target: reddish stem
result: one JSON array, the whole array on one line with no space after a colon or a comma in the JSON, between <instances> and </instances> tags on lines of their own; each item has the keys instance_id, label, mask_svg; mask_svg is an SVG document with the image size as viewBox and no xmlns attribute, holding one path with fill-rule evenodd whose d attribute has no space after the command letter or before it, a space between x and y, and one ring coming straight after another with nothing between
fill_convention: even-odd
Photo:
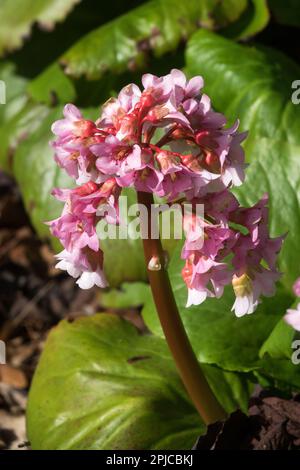
<instances>
[{"instance_id":1,"label":"reddish stem","mask_svg":"<svg viewBox=\"0 0 300 470\"><path fill-rule=\"evenodd\" d=\"M155 145L157 146L155 147L161 147L170 141L170 137L172 133L173 133L177 126L178 125L175 125L169 129L167 133L163 136L161 138Z\"/></svg>"},{"instance_id":2,"label":"reddish stem","mask_svg":"<svg viewBox=\"0 0 300 470\"><path fill-rule=\"evenodd\" d=\"M199 363L192 348L184 328L175 300L168 275L164 265L165 259L160 239L151 239L151 206L154 202L152 193L138 192L138 203L146 206L148 215L147 226L143 229L148 231L148 239L144 238L143 242L146 265L148 266L150 261L153 257L157 258L161 266L160 270L150 270L148 267L148 275L154 300L161 325L169 347L174 359L183 382L195 406L206 425L226 418L226 413L215 397L202 371ZM145 223L146 221L141 220L141 224Z\"/></svg>"}]
</instances>

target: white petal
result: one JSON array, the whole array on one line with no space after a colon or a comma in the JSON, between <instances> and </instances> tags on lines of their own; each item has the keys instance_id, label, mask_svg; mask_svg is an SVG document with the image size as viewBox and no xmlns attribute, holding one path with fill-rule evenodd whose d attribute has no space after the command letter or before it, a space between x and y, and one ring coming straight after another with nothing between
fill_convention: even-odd
<instances>
[{"instance_id":1,"label":"white petal","mask_svg":"<svg viewBox=\"0 0 300 470\"><path fill-rule=\"evenodd\" d=\"M199 305L205 301L207 297L207 292L205 291L199 291L195 289L188 289L188 297L186 307L190 307L192 305Z\"/></svg>"},{"instance_id":2,"label":"white petal","mask_svg":"<svg viewBox=\"0 0 300 470\"><path fill-rule=\"evenodd\" d=\"M98 271L94 272L84 272L77 281L76 283L78 284L80 288L85 289L89 289L95 285L96 285L102 288L107 287L108 284L105 277L103 272L99 269Z\"/></svg>"},{"instance_id":3,"label":"white petal","mask_svg":"<svg viewBox=\"0 0 300 470\"><path fill-rule=\"evenodd\" d=\"M241 296L236 297L236 299L233 305L232 310L235 310L235 315L238 317L244 316L245 314L249 314L253 313L256 308L258 304L258 302L253 300L253 296L251 293L249 296L245 296L241 297Z\"/></svg>"},{"instance_id":4,"label":"white petal","mask_svg":"<svg viewBox=\"0 0 300 470\"><path fill-rule=\"evenodd\" d=\"M249 303L248 297L244 297L237 297L232 308L232 311L234 308L235 312L235 314L238 318L239 317L243 316L248 313Z\"/></svg>"},{"instance_id":5,"label":"white petal","mask_svg":"<svg viewBox=\"0 0 300 470\"><path fill-rule=\"evenodd\" d=\"M69 275L75 278L76 278L81 274L81 270L79 269L70 262L66 260L63 259L57 263L55 267L59 269L67 271Z\"/></svg>"},{"instance_id":6,"label":"white petal","mask_svg":"<svg viewBox=\"0 0 300 470\"><path fill-rule=\"evenodd\" d=\"M93 273L91 272L83 272L79 279L76 282L82 290L83 289L89 289L94 286L95 282L94 284Z\"/></svg>"}]
</instances>

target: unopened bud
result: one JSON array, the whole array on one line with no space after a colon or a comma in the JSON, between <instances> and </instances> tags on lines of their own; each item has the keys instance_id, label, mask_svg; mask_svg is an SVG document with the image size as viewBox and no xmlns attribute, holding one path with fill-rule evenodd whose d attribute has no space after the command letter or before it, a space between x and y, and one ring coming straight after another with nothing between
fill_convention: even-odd
<instances>
[{"instance_id":1,"label":"unopened bud","mask_svg":"<svg viewBox=\"0 0 300 470\"><path fill-rule=\"evenodd\" d=\"M209 136L209 131L205 130L201 131L199 131L196 135L196 139L195 139L198 145L201 145L204 139Z\"/></svg>"},{"instance_id":2,"label":"unopened bud","mask_svg":"<svg viewBox=\"0 0 300 470\"><path fill-rule=\"evenodd\" d=\"M205 152L205 156L204 160L210 171L219 171L220 169L220 161L218 156L214 153L210 151Z\"/></svg>"},{"instance_id":3,"label":"unopened bud","mask_svg":"<svg viewBox=\"0 0 300 470\"><path fill-rule=\"evenodd\" d=\"M252 285L252 281L250 277L245 272L244 274L238 277L239 276L234 275L232 280L232 284L234 292L237 298L238 297L242 297L247 296L251 293L253 289Z\"/></svg>"},{"instance_id":4,"label":"unopened bud","mask_svg":"<svg viewBox=\"0 0 300 470\"><path fill-rule=\"evenodd\" d=\"M153 271L157 271L161 270L162 267L159 258L157 256L153 256L150 260L148 264L148 270Z\"/></svg>"},{"instance_id":5,"label":"unopened bud","mask_svg":"<svg viewBox=\"0 0 300 470\"><path fill-rule=\"evenodd\" d=\"M93 135L96 130L96 126L94 122L90 120L81 119L83 120L74 121L74 130L73 132L76 137L85 138L89 137L89 136Z\"/></svg>"},{"instance_id":6,"label":"unopened bud","mask_svg":"<svg viewBox=\"0 0 300 470\"><path fill-rule=\"evenodd\" d=\"M97 190L98 189L98 185L94 182L92 181L90 181L86 183L79 187L75 190L77 194L78 194L81 196L86 196L91 194Z\"/></svg>"}]
</instances>

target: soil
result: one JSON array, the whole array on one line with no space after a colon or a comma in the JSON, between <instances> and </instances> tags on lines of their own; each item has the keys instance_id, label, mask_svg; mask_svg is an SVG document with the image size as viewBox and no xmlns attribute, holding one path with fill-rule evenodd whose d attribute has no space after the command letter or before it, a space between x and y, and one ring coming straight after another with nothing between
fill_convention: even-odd
<instances>
[{"instance_id":1,"label":"soil","mask_svg":"<svg viewBox=\"0 0 300 470\"><path fill-rule=\"evenodd\" d=\"M0 339L6 342L6 364L0 366L0 450L7 449L27 450L31 447L27 440L25 426L25 410L28 391L32 377L48 331L63 318L73 319L82 315L90 315L103 310L101 306L101 294L97 288L85 291L79 289L72 278L55 269L55 261L54 254L48 243L39 240L26 215L18 189L13 180L0 172ZM199 438L194 449L300 449L300 395L288 399L279 397L267 391L259 390L249 403L249 417L237 411L224 423L217 423L209 427L207 434ZM145 329L138 309L114 311L132 322L140 329Z\"/></svg>"},{"instance_id":2,"label":"soil","mask_svg":"<svg viewBox=\"0 0 300 470\"><path fill-rule=\"evenodd\" d=\"M199 438L194 447L195 450L291 450L300 449L300 394L287 399L276 396L265 390L260 390L258 395L251 398L249 405L249 414L248 416L238 410L231 415L225 423L216 423L210 426L206 435Z\"/></svg>"}]
</instances>

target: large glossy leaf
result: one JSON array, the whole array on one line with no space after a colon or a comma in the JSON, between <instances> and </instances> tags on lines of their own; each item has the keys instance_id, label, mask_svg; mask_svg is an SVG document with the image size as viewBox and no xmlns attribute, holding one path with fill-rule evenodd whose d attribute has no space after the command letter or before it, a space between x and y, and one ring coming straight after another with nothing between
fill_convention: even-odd
<instances>
[{"instance_id":1,"label":"large glossy leaf","mask_svg":"<svg viewBox=\"0 0 300 470\"><path fill-rule=\"evenodd\" d=\"M15 103L14 102L15 99L20 97L24 91L26 86L26 79L17 75L15 72L15 68L13 63L7 62L2 62L0 65L0 78L5 84L5 93L6 97L5 101L5 107L1 102L0 111L0 124L2 125L5 120L17 110L24 104L22 99Z\"/></svg>"},{"instance_id":2,"label":"large glossy leaf","mask_svg":"<svg viewBox=\"0 0 300 470\"><path fill-rule=\"evenodd\" d=\"M239 118L241 122L241 128L250 132L245 144L245 149L249 165L245 184L241 186L237 192L239 198L245 205L254 203L265 192L270 193L270 216L271 232L273 236L288 232L280 257L280 267L284 274L282 281L289 288L300 273L299 259L300 227L300 168L299 164L300 152L300 106L294 105L291 99L292 91L292 82L300 77L300 67L283 55L270 49L261 49L239 45L209 32L199 31L190 41L187 53L187 69L191 75L201 73L205 79L207 93L211 96L215 107L222 111L232 120Z\"/></svg>"},{"instance_id":3,"label":"large glossy leaf","mask_svg":"<svg viewBox=\"0 0 300 470\"><path fill-rule=\"evenodd\" d=\"M186 286L181 277L181 272L184 263L180 258L179 248L174 254L171 261L169 271L171 281L177 304L185 327L199 361L212 364L216 364L226 369L231 370L249 371L260 367L260 360L259 356L260 348L292 301L292 297L279 285L276 299L265 299L253 315L248 315L242 318L236 318L231 310L234 300L232 289L228 287L221 299L208 299L200 306L186 308L187 294ZM161 329L153 302L150 295L148 295L142 313L145 321L149 329L156 334L163 337L163 333Z\"/></svg>"},{"instance_id":4,"label":"large glossy leaf","mask_svg":"<svg viewBox=\"0 0 300 470\"><path fill-rule=\"evenodd\" d=\"M0 138L1 142L0 151L0 167L7 172L12 172L14 156L15 150L22 141L29 139L31 135L36 133L47 117L51 113L51 109L38 101L50 104L61 102L66 102L75 100L76 95L75 90L71 82L56 65L47 70L36 85L35 81L29 82L24 78L16 74L14 64L7 62L0 64L0 79L4 81L6 85L6 104L0 106Z\"/></svg>"},{"instance_id":5,"label":"large glossy leaf","mask_svg":"<svg viewBox=\"0 0 300 470\"><path fill-rule=\"evenodd\" d=\"M8 172L12 172L12 165L14 152L19 142L36 130L40 123L42 118L47 114L47 110L42 106L37 105L28 99L26 92L27 80L19 76L15 72L15 68L13 64L8 62L3 62L0 66L0 80L4 81L6 93L6 103L0 106L0 168Z\"/></svg>"},{"instance_id":6,"label":"large glossy leaf","mask_svg":"<svg viewBox=\"0 0 300 470\"><path fill-rule=\"evenodd\" d=\"M76 98L76 94L75 87L71 80L65 75L57 63L50 66L41 74L33 80L29 82L27 89L30 96L36 101L45 103L49 105L59 102L63 103L74 102Z\"/></svg>"},{"instance_id":7,"label":"large glossy leaf","mask_svg":"<svg viewBox=\"0 0 300 470\"><path fill-rule=\"evenodd\" d=\"M73 323L61 322L50 334L34 377L30 393L27 414L28 435L33 449L190 449L197 435L202 433L206 430L189 400L179 378L165 342L161 339L153 336L141 336L131 324L114 315L101 314L79 319ZM247 380L232 373L224 372L216 368L206 366L204 371L226 409L230 411L240 404L245 408L249 395L249 387Z\"/></svg>"},{"instance_id":8,"label":"large glossy leaf","mask_svg":"<svg viewBox=\"0 0 300 470\"><path fill-rule=\"evenodd\" d=\"M128 281L141 281L146 280L147 276L141 239L135 239L130 236L130 230L128 230L128 236L125 240L118 237L118 229L117 231L117 239L112 239L108 238L101 241L101 245L104 252L104 268L108 278L111 287L118 286L121 282ZM127 188L122 190L122 196L127 198L127 206L129 207L137 202L136 194L134 190ZM128 217L128 222L130 222L130 217Z\"/></svg>"},{"instance_id":9,"label":"large glossy leaf","mask_svg":"<svg viewBox=\"0 0 300 470\"><path fill-rule=\"evenodd\" d=\"M226 0L222 2L218 0L191 0L185 3L180 0L153 0L141 6L93 31L81 39L62 57L61 62L65 67L67 73L76 76L85 75L93 80L102 76L106 71L119 72L138 67L145 63L145 59L150 53L159 56L176 48L181 40L188 38L199 26L214 29L223 27L238 19L251 3L246 0Z\"/></svg>"},{"instance_id":10,"label":"large glossy leaf","mask_svg":"<svg viewBox=\"0 0 300 470\"><path fill-rule=\"evenodd\" d=\"M147 299L150 294L150 288L149 284L142 282L132 282L130 283L124 283L117 289L111 289L108 291L101 292L100 301L103 308L123 309L132 308L136 308L144 305Z\"/></svg>"},{"instance_id":11,"label":"large glossy leaf","mask_svg":"<svg viewBox=\"0 0 300 470\"><path fill-rule=\"evenodd\" d=\"M286 359L291 360L291 353L292 351L291 346L296 333L294 329L283 320L285 319L281 319L275 326L271 333L262 346L260 350L260 357L265 357L263 356L268 355L275 359L285 358ZM299 372L300 375L300 369Z\"/></svg>"},{"instance_id":12,"label":"large glossy leaf","mask_svg":"<svg viewBox=\"0 0 300 470\"><path fill-rule=\"evenodd\" d=\"M299 364L293 363L294 345L294 340L299 340L300 334L297 332L282 319L277 324L262 346L260 352L262 367L259 373L259 377L272 383L272 380L279 387L289 392L292 391L298 391L300 387L300 371ZM296 308L298 302L297 300L291 308Z\"/></svg>"},{"instance_id":13,"label":"large glossy leaf","mask_svg":"<svg viewBox=\"0 0 300 470\"><path fill-rule=\"evenodd\" d=\"M76 3L81 0L14 0L0 0L0 16L1 20L0 39L0 56L6 51L10 51L21 46L25 38L29 35L32 24L36 22L43 28L51 30L56 22L63 20Z\"/></svg>"},{"instance_id":14,"label":"large glossy leaf","mask_svg":"<svg viewBox=\"0 0 300 470\"><path fill-rule=\"evenodd\" d=\"M250 3L248 8L244 11L239 20L231 24L221 32L224 36L236 39L246 39L256 34L266 27L270 17L269 9L266 2L261 0L252 0Z\"/></svg>"}]
</instances>

